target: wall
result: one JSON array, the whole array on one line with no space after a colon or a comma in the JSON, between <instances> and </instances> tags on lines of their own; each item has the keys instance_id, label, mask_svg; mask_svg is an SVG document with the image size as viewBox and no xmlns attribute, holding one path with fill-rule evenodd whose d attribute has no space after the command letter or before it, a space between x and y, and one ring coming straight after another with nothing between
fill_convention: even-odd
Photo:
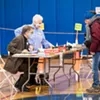
<instances>
[{"instance_id":1,"label":"wall","mask_svg":"<svg viewBox=\"0 0 100 100\"><path fill-rule=\"evenodd\" d=\"M91 9L95 9L96 6L100 6L100 0L0 0L0 27L2 27L14 29L24 24L28 24L32 22L32 16L37 13L41 14L44 18L45 28L45 32L51 32L51 33L49 35L48 33L46 34L46 38L55 45L57 41L59 44L63 44L67 42L66 41L74 42L75 38L74 24L77 22L83 24L83 28L81 33L85 32L84 31L84 15L85 11L87 11ZM10 41L14 38L14 34L13 31L7 30L1 30L0 28L0 46L1 54L7 54L7 46ZM79 43L81 43L84 41L84 37L83 34L79 34ZM58 34L52 33L52 32L67 32L63 34L63 33ZM70 33L72 34L69 34Z\"/></svg>"}]
</instances>

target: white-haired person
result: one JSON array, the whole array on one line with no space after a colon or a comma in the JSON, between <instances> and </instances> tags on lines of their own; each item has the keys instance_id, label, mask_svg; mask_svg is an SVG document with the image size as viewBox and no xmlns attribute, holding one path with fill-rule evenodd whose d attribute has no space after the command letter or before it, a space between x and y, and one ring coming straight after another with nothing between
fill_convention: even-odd
<instances>
[{"instance_id":1,"label":"white-haired person","mask_svg":"<svg viewBox=\"0 0 100 100\"><path fill-rule=\"evenodd\" d=\"M37 50L42 47L47 48L49 48L53 45L48 41L46 40L43 30L40 28L42 24L43 18L41 15L37 14L33 16L32 20L32 24L28 24L28 25L33 27L34 31L32 35L30 36L29 40L28 40L31 45L33 46L34 50ZM43 76L44 70L44 63L38 63L38 65L36 64L32 67L34 67L34 72L41 73L39 74ZM15 36L19 36L17 35L21 34L22 29L24 26L24 25L20 27L15 30ZM34 84L36 82L32 81L36 78L37 79L35 75L34 77L32 74L30 81L31 84ZM39 62L39 60L43 60L41 61L44 62L44 59L36 59L36 62ZM39 80L35 80L37 81ZM47 76L48 78L48 75ZM42 78L43 80L43 77Z\"/></svg>"}]
</instances>

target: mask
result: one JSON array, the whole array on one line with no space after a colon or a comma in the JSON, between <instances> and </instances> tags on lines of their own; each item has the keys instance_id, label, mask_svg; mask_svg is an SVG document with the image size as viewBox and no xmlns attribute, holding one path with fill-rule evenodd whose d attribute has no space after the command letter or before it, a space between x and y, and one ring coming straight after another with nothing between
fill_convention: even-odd
<instances>
[{"instance_id":1,"label":"mask","mask_svg":"<svg viewBox=\"0 0 100 100\"><path fill-rule=\"evenodd\" d=\"M30 40L32 36L32 34L29 34L28 37Z\"/></svg>"},{"instance_id":2,"label":"mask","mask_svg":"<svg viewBox=\"0 0 100 100\"><path fill-rule=\"evenodd\" d=\"M42 24L36 24L35 28L36 27L37 28L41 28L39 29L44 30L44 23L40 23Z\"/></svg>"},{"instance_id":3,"label":"mask","mask_svg":"<svg viewBox=\"0 0 100 100\"><path fill-rule=\"evenodd\" d=\"M39 28L41 25L42 24L36 24L36 28Z\"/></svg>"}]
</instances>

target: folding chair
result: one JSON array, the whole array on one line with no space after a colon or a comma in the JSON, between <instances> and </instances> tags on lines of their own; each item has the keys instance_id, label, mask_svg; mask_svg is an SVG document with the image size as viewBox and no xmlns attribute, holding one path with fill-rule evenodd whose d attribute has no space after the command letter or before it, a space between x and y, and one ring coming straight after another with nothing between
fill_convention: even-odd
<instances>
[{"instance_id":1,"label":"folding chair","mask_svg":"<svg viewBox=\"0 0 100 100\"><path fill-rule=\"evenodd\" d=\"M4 87L4 84L8 82L12 88L12 90L10 92L11 96L15 93L13 91L14 89L16 94L17 92L17 90L14 86L14 79L13 74L10 73L3 69L3 67L1 65L2 63L4 67L5 63L0 54L0 62L1 60L0 68L0 74L4 75L5 78L1 81L0 82L0 94L4 97L6 97L4 93L1 91Z\"/></svg>"}]
</instances>

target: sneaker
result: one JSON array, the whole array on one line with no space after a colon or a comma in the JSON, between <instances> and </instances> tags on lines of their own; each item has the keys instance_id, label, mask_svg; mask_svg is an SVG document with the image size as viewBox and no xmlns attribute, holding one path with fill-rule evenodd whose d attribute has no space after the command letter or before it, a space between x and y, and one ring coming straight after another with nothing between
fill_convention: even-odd
<instances>
[{"instance_id":1,"label":"sneaker","mask_svg":"<svg viewBox=\"0 0 100 100\"><path fill-rule=\"evenodd\" d=\"M30 92L30 89L26 87L24 87L23 90L23 92ZM22 92L22 89L18 87L16 87L18 91L18 92Z\"/></svg>"},{"instance_id":2,"label":"sneaker","mask_svg":"<svg viewBox=\"0 0 100 100\"><path fill-rule=\"evenodd\" d=\"M22 88L20 87L18 83L17 84L16 82L15 87L18 91L18 92L22 92ZM30 92L30 89L25 86L23 89L23 92Z\"/></svg>"},{"instance_id":3,"label":"sneaker","mask_svg":"<svg viewBox=\"0 0 100 100\"><path fill-rule=\"evenodd\" d=\"M91 88L85 90L90 93L96 92L94 93L100 92L100 89L96 87L89 87Z\"/></svg>"}]
</instances>

